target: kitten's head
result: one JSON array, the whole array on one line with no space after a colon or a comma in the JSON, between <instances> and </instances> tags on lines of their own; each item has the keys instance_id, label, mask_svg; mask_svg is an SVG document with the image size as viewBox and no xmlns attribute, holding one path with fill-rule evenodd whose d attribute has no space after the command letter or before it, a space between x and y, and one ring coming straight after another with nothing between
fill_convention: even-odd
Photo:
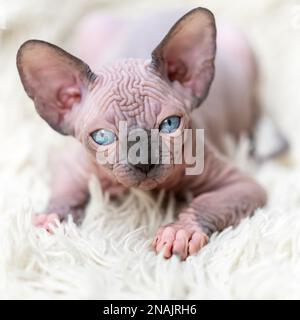
<instances>
[{"instance_id":1,"label":"kitten's head","mask_svg":"<svg viewBox=\"0 0 300 320\"><path fill-rule=\"evenodd\" d=\"M87 64L54 45L38 40L31 40L24 43L18 51L17 64L20 76L26 92L33 100L39 114L54 129L62 134L75 136L98 163L115 176L118 181L127 187L136 186L145 189L151 189L164 182L174 172L176 159L187 140L183 134L184 129L190 128L190 111L204 100L208 93L214 74L214 62L216 50L216 31L214 17L207 9L197 8L188 13L178 21L152 53L152 59L146 60L129 59L118 61L93 73Z\"/></svg>"}]
</instances>

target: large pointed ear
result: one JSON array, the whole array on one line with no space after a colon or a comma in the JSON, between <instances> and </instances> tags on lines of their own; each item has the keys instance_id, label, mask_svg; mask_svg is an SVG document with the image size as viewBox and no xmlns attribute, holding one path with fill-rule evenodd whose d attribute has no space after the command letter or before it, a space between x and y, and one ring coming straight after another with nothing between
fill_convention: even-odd
<instances>
[{"instance_id":1,"label":"large pointed ear","mask_svg":"<svg viewBox=\"0 0 300 320\"><path fill-rule=\"evenodd\" d=\"M162 76L171 81L179 81L184 87L189 88L196 99L198 103L205 99L209 91L210 86L214 77L214 63L216 52L216 29L214 16L209 10L202 8L196 8L184 15L171 29L162 41L152 53L152 66Z\"/></svg>"},{"instance_id":2,"label":"large pointed ear","mask_svg":"<svg viewBox=\"0 0 300 320\"><path fill-rule=\"evenodd\" d=\"M36 40L29 40L22 45L19 50L17 56L17 66L23 86L27 94L34 102L37 110L41 117L48 122L49 125L57 131L63 134L70 135L74 133L73 124L71 118L72 109L81 102L83 95L96 77L85 63L58 47L47 42Z\"/></svg>"}]
</instances>

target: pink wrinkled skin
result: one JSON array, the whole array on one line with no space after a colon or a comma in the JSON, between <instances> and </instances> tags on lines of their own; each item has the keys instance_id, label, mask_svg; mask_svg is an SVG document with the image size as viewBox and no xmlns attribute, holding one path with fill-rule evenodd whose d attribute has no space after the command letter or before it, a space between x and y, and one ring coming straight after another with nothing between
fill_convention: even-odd
<instances>
[{"instance_id":1,"label":"pink wrinkled skin","mask_svg":"<svg viewBox=\"0 0 300 320\"><path fill-rule=\"evenodd\" d=\"M55 46L38 40L25 42L18 52L17 63L22 82L27 93L34 101L37 111L50 126L62 134L74 136L81 144L75 143L59 158L53 177L51 199L48 207L42 215L34 218L34 223L38 226L48 229L50 223L58 219L62 220L70 213L79 219L88 199L88 181L92 174L97 176L105 190L116 196L132 187L140 188L144 190L161 189L171 190L179 194L184 190L192 193L194 198L179 215L175 222L159 229L153 240L153 247L156 252L164 251L164 257L169 258L175 253L183 260L199 251L208 241L210 235L227 227L237 225L241 219L252 214L266 203L266 192L254 180L230 164L226 157L224 137L229 134L237 140L242 133L251 136L257 120L261 114L255 93L257 70L252 52L245 38L236 29L220 26L217 39L213 14L204 8L196 8L183 17L167 35L161 43L156 43L151 59L135 58L140 46L134 46L128 34L128 45L124 51L125 59L120 59L109 64L103 63L116 42L125 37L126 22L108 15L94 14L84 19L77 31L77 54L92 67L92 72L85 63ZM180 130L187 128L205 128L204 171L198 175L185 175L185 164L159 165L147 172L126 164L99 165L96 160L97 145L89 135L96 130L104 128L118 133L118 121L126 120L129 128L154 129L166 118L174 115L181 116ZM102 152L116 152L117 142L104 148ZM131 50L133 58L129 60L125 55ZM153 32L163 36L159 29Z\"/></svg>"}]
</instances>

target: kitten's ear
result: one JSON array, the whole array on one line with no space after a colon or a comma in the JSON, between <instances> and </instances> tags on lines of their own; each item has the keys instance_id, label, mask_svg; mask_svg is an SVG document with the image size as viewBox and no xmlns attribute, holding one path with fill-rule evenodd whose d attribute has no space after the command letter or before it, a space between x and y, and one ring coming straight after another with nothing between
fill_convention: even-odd
<instances>
[{"instance_id":1,"label":"kitten's ear","mask_svg":"<svg viewBox=\"0 0 300 320\"><path fill-rule=\"evenodd\" d=\"M202 8L196 8L185 15L174 25L162 41L152 53L152 65L157 72L163 77L167 78L171 81L177 80L185 87L191 89L192 93L197 99L198 102L203 101L207 95L214 76L214 63L216 52L216 29L214 16L209 10Z\"/></svg>"},{"instance_id":2,"label":"kitten's ear","mask_svg":"<svg viewBox=\"0 0 300 320\"><path fill-rule=\"evenodd\" d=\"M80 103L85 92L96 77L91 71L87 64L58 47L47 42L36 40L29 40L22 45L18 51L17 58L17 66L22 83L27 94L34 101L37 111L43 119L47 121L49 125L57 131L63 134L70 135L74 133L71 113L74 106Z\"/></svg>"}]
</instances>

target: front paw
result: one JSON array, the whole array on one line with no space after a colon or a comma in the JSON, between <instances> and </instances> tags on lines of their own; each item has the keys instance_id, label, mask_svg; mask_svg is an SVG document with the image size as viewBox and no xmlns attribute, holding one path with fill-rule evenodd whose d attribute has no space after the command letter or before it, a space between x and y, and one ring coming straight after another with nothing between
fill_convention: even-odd
<instances>
[{"instance_id":1,"label":"front paw","mask_svg":"<svg viewBox=\"0 0 300 320\"><path fill-rule=\"evenodd\" d=\"M60 219L59 215L55 213L50 213L52 214L39 214L33 215L32 219L33 225L39 228L43 228L44 229L50 233L53 233L53 226L57 226L58 222L59 224Z\"/></svg>"},{"instance_id":2,"label":"front paw","mask_svg":"<svg viewBox=\"0 0 300 320\"><path fill-rule=\"evenodd\" d=\"M193 255L197 253L208 241L208 236L202 231L200 227L194 225L177 222L178 223L173 223L160 228L157 233L152 244L153 248L157 253L164 249L164 257L168 259L174 254L178 255L184 261L189 255Z\"/></svg>"}]
</instances>

